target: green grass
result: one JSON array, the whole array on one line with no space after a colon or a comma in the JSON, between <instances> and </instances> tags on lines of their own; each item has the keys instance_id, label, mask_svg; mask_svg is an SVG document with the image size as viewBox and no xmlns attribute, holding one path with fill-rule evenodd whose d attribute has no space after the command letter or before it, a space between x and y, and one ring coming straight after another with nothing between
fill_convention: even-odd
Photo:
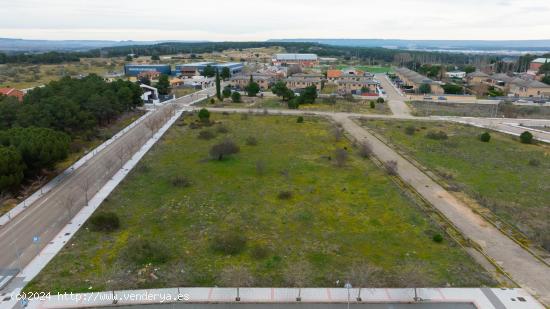
<instances>
[{"instance_id":1,"label":"green grass","mask_svg":"<svg viewBox=\"0 0 550 309\"><path fill-rule=\"evenodd\" d=\"M369 286L404 286L413 281L426 286L466 286L495 285L494 281L468 255L401 193L400 189L373 163L356 155L349 141L343 139L337 142L332 132L333 126L324 119L305 117L304 123L297 123L296 117L212 114L216 124L207 129L217 132L222 125L230 131L209 141L196 138L202 129L192 129L178 121L98 210L117 213L121 220L121 229L110 234L93 231L87 223L26 289L30 291L91 291L112 289L181 286L231 286L220 273L232 266L243 266L253 279L253 286L283 286L294 285L290 278L303 271L306 286L335 286L336 279L344 282L351 270L370 269ZM208 158L209 147L229 137L240 146L240 153L221 161ZM152 242L154 248L138 249L153 253L151 265L136 265L136 238ZM237 254L227 255L213 250L213 240L223 236L233 238ZM334 149L346 147L350 156L344 167L336 167ZM184 178L191 186L173 184L175 177ZM259 141L256 146L247 145L246 141L251 135ZM431 240L435 234L445 235L442 244ZM291 197L280 196L282 191L291 191ZM245 237L244 247L239 247L240 237ZM188 124L197 116L183 120ZM295 265L305 265L297 270Z\"/></svg>"},{"instance_id":2,"label":"green grass","mask_svg":"<svg viewBox=\"0 0 550 309\"><path fill-rule=\"evenodd\" d=\"M546 144L529 145L521 144L517 137L490 131L492 138L489 143L484 143L479 140L479 135L487 130L458 124L435 122L364 120L363 125L373 129L387 138L400 149L410 154L423 165L434 171L459 190L493 212L503 220L514 225L533 240L549 247L550 239L548 235L550 228L550 147ZM445 131L449 137L446 141L439 141L426 138L427 131ZM417 129L413 136L405 134L405 127L413 126Z\"/></svg>"}]
</instances>

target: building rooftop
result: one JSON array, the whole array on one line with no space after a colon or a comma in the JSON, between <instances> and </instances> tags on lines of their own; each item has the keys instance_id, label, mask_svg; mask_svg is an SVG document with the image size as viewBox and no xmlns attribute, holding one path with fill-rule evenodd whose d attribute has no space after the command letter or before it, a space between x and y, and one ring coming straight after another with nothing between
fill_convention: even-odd
<instances>
[{"instance_id":1,"label":"building rooftop","mask_svg":"<svg viewBox=\"0 0 550 309\"><path fill-rule=\"evenodd\" d=\"M315 54L300 54L290 53L286 53L284 54L276 54L275 57L276 60L307 60L314 61L318 60L318 56Z\"/></svg>"},{"instance_id":2,"label":"building rooftop","mask_svg":"<svg viewBox=\"0 0 550 309\"><path fill-rule=\"evenodd\" d=\"M400 68L395 69L396 73L400 74L404 76L411 81L417 84L436 84L436 82L429 78L418 73L407 68L402 67Z\"/></svg>"},{"instance_id":3,"label":"building rooftop","mask_svg":"<svg viewBox=\"0 0 550 309\"><path fill-rule=\"evenodd\" d=\"M468 77L489 77L489 75L480 71L477 71L467 74Z\"/></svg>"}]
</instances>

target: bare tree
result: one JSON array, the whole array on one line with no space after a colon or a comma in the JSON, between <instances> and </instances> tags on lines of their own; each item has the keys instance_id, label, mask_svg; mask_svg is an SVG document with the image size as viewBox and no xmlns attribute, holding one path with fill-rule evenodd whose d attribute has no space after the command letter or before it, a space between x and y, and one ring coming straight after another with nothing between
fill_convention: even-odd
<instances>
[{"instance_id":1,"label":"bare tree","mask_svg":"<svg viewBox=\"0 0 550 309\"><path fill-rule=\"evenodd\" d=\"M153 115L152 115L146 119L144 123L147 128L150 132L150 137L152 137L155 130L155 120Z\"/></svg>"},{"instance_id":2,"label":"bare tree","mask_svg":"<svg viewBox=\"0 0 550 309\"><path fill-rule=\"evenodd\" d=\"M114 163L111 159L107 158L103 160L101 162L105 170L105 174L108 175L110 174L111 170L113 167Z\"/></svg>"},{"instance_id":3,"label":"bare tree","mask_svg":"<svg viewBox=\"0 0 550 309\"><path fill-rule=\"evenodd\" d=\"M335 155L336 165L339 167L343 167L345 164L348 158L348 153L345 149L339 148L337 150L336 148Z\"/></svg>"},{"instance_id":4,"label":"bare tree","mask_svg":"<svg viewBox=\"0 0 550 309\"><path fill-rule=\"evenodd\" d=\"M373 281L372 279L374 274L382 270L378 268L364 263L355 263L349 268L347 275L347 280L354 285L358 287L357 301L362 301L361 296L361 289L373 285Z\"/></svg>"},{"instance_id":5,"label":"bare tree","mask_svg":"<svg viewBox=\"0 0 550 309\"><path fill-rule=\"evenodd\" d=\"M298 261L290 264L286 268L284 276L286 282L289 286L298 287L298 294L296 300L301 302L301 289L309 283L309 279L311 274L312 274L312 270L310 264L302 259Z\"/></svg>"},{"instance_id":6,"label":"bare tree","mask_svg":"<svg viewBox=\"0 0 550 309\"><path fill-rule=\"evenodd\" d=\"M73 216L73 214L72 210L76 201L76 197L74 195L70 194L66 196L64 203L65 208L67 209L69 221Z\"/></svg>"},{"instance_id":7,"label":"bare tree","mask_svg":"<svg viewBox=\"0 0 550 309\"><path fill-rule=\"evenodd\" d=\"M359 155L363 158L367 158L371 157L373 153L372 146L368 141L362 142L364 143L359 144L358 151Z\"/></svg>"},{"instance_id":8,"label":"bare tree","mask_svg":"<svg viewBox=\"0 0 550 309\"><path fill-rule=\"evenodd\" d=\"M120 146L117 152L117 155L119 159L120 167L121 169L123 166L125 154L124 149L121 145L121 148Z\"/></svg>"},{"instance_id":9,"label":"bare tree","mask_svg":"<svg viewBox=\"0 0 550 309\"><path fill-rule=\"evenodd\" d=\"M83 192L85 197L85 204L87 205L89 201L89 191L92 185L92 183L89 177L85 177L84 179L79 182L79 186Z\"/></svg>"},{"instance_id":10,"label":"bare tree","mask_svg":"<svg viewBox=\"0 0 550 309\"><path fill-rule=\"evenodd\" d=\"M396 176L398 171L398 166L397 161L393 160L389 160L389 161L384 162L384 168L385 168L387 173L391 176Z\"/></svg>"},{"instance_id":11,"label":"bare tree","mask_svg":"<svg viewBox=\"0 0 550 309\"><path fill-rule=\"evenodd\" d=\"M241 266L232 265L227 267L223 269L220 275L220 280L225 286L232 287L237 287L237 292L236 301L240 301L240 287L245 287L249 286L253 284L253 277L248 268Z\"/></svg>"},{"instance_id":12,"label":"bare tree","mask_svg":"<svg viewBox=\"0 0 550 309\"><path fill-rule=\"evenodd\" d=\"M343 138L344 134L342 129L339 127L334 127L331 132L335 140L335 141L339 141Z\"/></svg>"}]
</instances>

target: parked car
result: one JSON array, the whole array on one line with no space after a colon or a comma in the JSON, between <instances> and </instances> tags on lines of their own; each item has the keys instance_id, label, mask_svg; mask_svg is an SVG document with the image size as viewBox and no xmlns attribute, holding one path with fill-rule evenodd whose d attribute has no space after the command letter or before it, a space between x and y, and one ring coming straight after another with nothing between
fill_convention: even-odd
<instances>
[{"instance_id":1,"label":"parked car","mask_svg":"<svg viewBox=\"0 0 550 309\"><path fill-rule=\"evenodd\" d=\"M448 98L441 96L437 98L439 99L437 100L446 101L447 99Z\"/></svg>"}]
</instances>

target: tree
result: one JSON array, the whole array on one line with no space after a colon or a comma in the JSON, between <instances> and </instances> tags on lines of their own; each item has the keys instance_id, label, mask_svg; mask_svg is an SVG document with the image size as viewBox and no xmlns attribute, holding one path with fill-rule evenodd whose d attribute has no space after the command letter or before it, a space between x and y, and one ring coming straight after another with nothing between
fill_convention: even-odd
<instances>
[{"instance_id":1,"label":"tree","mask_svg":"<svg viewBox=\"0 0 550 309\"><path fill-rule=\"evenodd\" d=\"M377 99L377 103L384 103L385 102L384 98L380 97Z\"/></svg>"},{"instance_id":2,"label":"tree","mask_svg":"<svg viewBox=\"0 0 550 309\"><path fill-rule=\"evenodd\" d=\"M207 65L204 69L202 75L206 77L214 77L216 74L216 69L210 65Z\"/></svg>"},{"instance_id":3,"label":"tree","mask_svg":"<svg viewBox=\"0 0 550 309\"><path fill-rule=\"evenodd\" d=\"M228 287L236 287L237 293L235 300L240 302L240 287L247 287L253 285L254 279L247 267L241 266L228 266L222 270L220 276L220 280L222 284Z\"/></svg>"},{"instance_id":4,"label":"tree","mask_svg":"<svg viewBox=\"0 0 550 309\"><path fill-rule=\"evenodd\" d=\"M226 140L222 142L213 146L210 150L210 155L220 161L223 160L223 157L226 156L233 154L239 153L240 149L238 145L236 145L233 141L229 140Z\"/></svg>"},{"instance_id":5,"label":"tree","mask_svg":"<svg viewBox=\"0 0 550 309\"><path fill-rule=\"evenodd\" d=\"M335 152L335 157L336 165L339 167L343 167L345 164L348 158L348 152L344 149L338 148Z\"/></svg>"},{"instance_id":6,"label":"tree","mask_svg":"<svg viewBox=\"0 0 550 309\"><path fill-rule=\"evenodd\" d=\"M151 56L151 60L156 61L160 61L160 58L158 54L154 54Z\"/></svg>"},{"instance_id":7,"label":"tree","mask_svg":"<svg viewBox=\"0 0 550 309\"><path fill-rule=\"evenodd\" d=\"M465 66L464 68L464 72L467 74L472 73L476 71L476 68L473 66L472 66L468 65L470 66Z\"/></svg>"},{"instance_id":8,"label":"tree","mask_svg":"<svg viewBox=\"0 0 550 309\"><path fill-rule=\"evenodd\" d=\"M300 97L295 97L290 100L289 100L287 104L289 109L298 109L300 104Z\"/></svg>"},{"instance_id":9,"label":"tree","mask_svg":"<svg viewBox=\"0 0 550 309\"><path fill-rule=\"evenodd\" d=\"M228 87L224 87L223 91L222 92L223 97L226 98L230 98L232 94L232 92L230 88Z\"/></svg>"},{"instance_id":10,"label":"tree","mask_svg":"<svg viewBox=\"0 0 550 309\"><path fill-rule=\"evenodd\" d=\"M369 104L370 104L370 108L373 109L376 107L375 102L374 101L370 101Z\"/></svg>"},{"instance_id":11,"label":"tree","mask_svg":"<svg viewBox=\"0 0 550 309\"><path fill-rule=\"evenodd\" d=\"M548 75L544 76L542 80L541 80L542 82L547 84L550 85L550 74L546 74Z\"/></svg>"},{"instance_id":12,"label":"tree","mask_svg":"<svg viewBox=\"0 0 550 309\"><path fill-rule=\"evenodd\" d=\"M301 100L300 104L310 104L314 103L317 97L317 90L316 86L312 85L305 88L303 92L300 96Z\"/></svg>"},{"instance_id":13,"label":"tree","mask_svg":"<svg viewBox=\"0 0 550 309\"><path fill-rule=\"evenodd\" d=\"M216 96L220 101L222 100L221 89L220 75L218 71L216 71L215 85L216 87Z\"/></svg>"},{"instance_id":14,"label":"tree","mask_svg":"<svg viewBox=\"0 0 550 309\"><path fill-rule=\"evenodd\" d=\"M359 155L363 158L368 158L373 154L372 145L368 142L364 142L359 145L359 149L358 151Z\"/></svg>"},{"instance_id":15,"label":"tree","mask_svg":"<svg viewBox=\"0 0 550 309\"><path fill-rule=\"evenodd\" d=\"M454 84L447 84L442 86L446 94L463 94L464 90L462 86Z\"/></svg>"},{"instance_id":16,"label":"tree","mask_svg":"<svg viewBox=\"0 0 550 309\"><path fill-rule=\"evenodd\" d=\"M254 82L253 77L251 74L250 79L250 80L248 84L245 89L247 91L247 95L250 97L255 97L260 91L260 87L258 83Z\"/></svg>"},{"instance_id":17,"label":"tree","mask_svg":"<svg viewBox=\"0 0 550 309\"><path fill-rule=\"evenodd\" d=\"M207 109L203 108L199 111L198 115L199 119L203 122L209 122L210 114L210 113Z\"/></svg>"},{"instance_id":18,"label":"tree","mask_svg":"<svg viewBox=\"0 0 550 309\"><path fill-rule=\"evenodd\" d=\"M23 179L24 175L25 166L21 157L20 153L13 147L8 147L0 146L0 192L3 192L8 189L16 187L20 184Z\"/></svg>"},{"instance_id":19,"label":"tree","mask_svg":"<svg viewBox=\"0 0 550 309\"><path fill-rule=\"evenodd\" d=\"M422 83L418 89L421 94L427 94L431 93L431 86L428 84L424 83L423 85Z\"/></svg>"},{"instance_id":20,"label":"tree","mask_svg":"<svg viewBox=\"0 0 550 309\"><path fill-rule=\"evenodd\" d=\"M148 85L146 86L151 86L151 81L148 77L144 76L143 76L139 78L138 81L141 84Z\"/></svg>"},{"instance_id":21,"label":"tree","mask_svg":"<svg viewBox=\"0 0 550 309\"><path fill-rule=\"evenodd\" d=\"M30 128L14 128L0 132L0 144L7 147L11 146L18 150L25 164L30 171L37 171L43 168L51 168L57 162L67 157L69 148L70 138L67 134L47 128L38 128L32 127Z\"/></svg>"},{"instance_id":22,"label":"tree","mask_svg":"<svg viewBox=\"0 0 550 309\"><path fill-rule=\"evenodd\" d=\"M533 135L528 131L524 131L520 136L520 141L525 144L532 144L533 142Z\"/></svg>"},{"instance_id":23,"label":"tree","mask_svg":"<svg viewBox=\"0 0 550 309\"><path fill-rule=\"evenodd\" d=\"M281 81L277 81L271 88L272 92L276 95L283 98L281 99L284 101L288 101L294 98L294 92L287 87L285 82Z\"/></svg>"},{"instance_id":24,"label":"tree","mask_svg":"<svg viewBox=\"0 0 550 309\"><path fill-rule=\"evenodd\" d=\"M156 87L158 90L159 94L164 95L165 95L169 94L170 84L169 80L168 75L163 74L161 75L160 75L159 79L156 85Z\"/></svg>"},{"instance_id":25,"label":"tree","mask_svg":"<svg viewBox=\"0 0 550 309\"><path fill-rule=\"evenodd\" d=\"M230 78L231 77L231 73L229 68L227 67L223 67L221 73L221 75L220 75L222 79L226 80Z\"/></svg>"},{"instance_id":26,"label":"tree","mask_svg":"<svg viewBox=\"0 0 550 309\"><path fill-rule=\"evenodd\" d=\"M236 91L231 94L231 98L234 104L235 103L240 103L241 101L241 94L238 92Z\"/></svg>"},{"instance_id":27,"label":"tree","mask_svg":"<svg viewBox=\"0 0 550 309\"><path fill-rule=\"evenodd\" d=\"M480 135L480 140L483 142L489 142L491 138L491 137L490 133L486 132L485 132Z\"/></svg>"},{"instance_id":28,"label":"tree","mask_svg":"<svg viewBox=\"0 0 550 309\"><path fill-rule=\"evenodd\" d=\"M133 57L131 55L127 55L125 59L126 62L130 62L133 61Z\"/></svg>"},{"instance_id":29,"label":"tree","mask_svg":"<svg viewBox=\"0 0 550 309\"><path fill-rule=\"evenodd\" d=\"M397 161L391 160L389 161L384 162L384 166L388 175L392 176L396 176L398 171L398 166Z\"/></svg>"}]
</instances>

